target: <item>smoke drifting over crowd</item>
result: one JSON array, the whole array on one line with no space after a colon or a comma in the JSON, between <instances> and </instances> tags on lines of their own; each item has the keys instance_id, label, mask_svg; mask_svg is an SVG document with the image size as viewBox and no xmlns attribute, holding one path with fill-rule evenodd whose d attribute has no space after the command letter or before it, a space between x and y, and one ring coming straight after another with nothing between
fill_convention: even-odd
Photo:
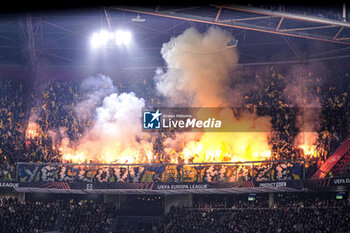
<instances>
[{"instance_id":1,"label":"smoke drifting over crowd","mask_svg":"<svg viewBox=\"0 0 350 233\"><path fill-rule=\"evenodd\" d=\"M147 157L152 158L152 144L146 140L147 134L141 132L141 127L137 123L141 122L141 110L145 105L145 99L136 97L134 93L118 93L111 79L105 76L101 75L96 77L92 77L86 80L82 84L83 90L87 91L87 98L77 105L76 112L80 119L85 119L91 116L94 124L85 133L74 148L70 148L68 144L61 148L66 159L81 162L87 160L98 161L111 163L112 162L146 162Z\"/></svg>"},{"instance_id":2,"label":"smoke drifting over crowd","mask_svg":"<svg viewBox=\"0 0 350 233\"><path fill-rule=\"evenodd\" d=\"M167 64L167 71L158 71L155 78L157 90L160 94L168 98L169 104L174 106L189 107L221 107L228 108L232 106L237 100L239 89L234 87L230 87L231 82L240 78L239 76L231 73L238 61L238 54L236 49L227 49L226 43L234 38L226 31L212 27L207 32L201 33L193 28L188 29L179 36L171 39L168 43L164 44L161 53ZM208 161L230 161L260 159L270 156L269 149L267 142L268 133L247 133L243 132L221 133L216 133L208 132L201 135L197 133L187 133L180 135L175 139L168 139L165 143L167 152L175 154L180 153L185 161L203 162ZM238 119L230 109L226 109L222 114L226 119L229 119L232 125L245 124L251 127L265 128L264 132L270 132L270 124L268 118L259 118L255 116L246 117ZM176 148L181 149L173 151Z\"/></svg>"},{"instance_id":3,"label":"smoke drifting over crowd","mask_svg":"<svg viewBox=\"0 0 350 233\"><path fill-rule=\"evenodd\" d=\"M320 122L321 104L319 98L316 93L310 91L316 86L315 79L312 73L307 73L303 71L302 67L292 67L290 72L291 74L288 80L288 82L283 94L284 94L287 99L292 107L297 107L299 111L297 117L296 121L296 125L299 130L299 133L296 137L293 144L297 147L302 147L306 153L312 153L315 149L315 144L318 137L318 131L320 127Z\"/></svg>"},{"instance_id":4,"label":"smoke drifting over crowd","mask_svg":"<svg viewBox=\"0 0 350 233\"><path fill-rule=\"evenodd\" d=\"M83 81L80 87L85 93L85 99L79 103L74 109L78 116L82 120L86 120L92 117L95 113L96 108L99 106L105 97L113 93L117 92L117 88L113 85L113 81L110 78L103 75L96 75L98 76L88 78Z\"/></svg>"},{"instance_id":5,"label":"smoke drifting over crowd","mask_svg":"<svg viewBox=\"0 0 350 233\"><path fill-rule=\"evenodd\" d=\"M236 50L227 48L225 44L232 39L228 32L219 29L211 28L205 33L201 33L193 28L189 28L177 37L171 39L168 43L164 44L161 53L163 58L167 64L167 68L166 72L158 70L158 74L155 78L157 91L161 94L169 98L169 103L173 105L178 103L182 106L201 107L222 107L230 106L229 100L231 89L229 89L230 79L228 75L230 70L237 64L238 56Z\"/></svg>"},{"instance_id":6,"label":"smoke drifting over crowd","mask_svg":"<svg viewBox=\"0 0 350 233\"><path fill-rule=\"evenodd\" d=\"M266 160L271 158L271 147L269 143L271 128L271 118L267 116L262 117L248 110L238 113L231 109L243 101L243 93L240 86L233 85L242 81L242 75L237 71L238 53L236 48L227 48L227 42L233 39L229 32L211 26L206 32L202 33L193 28L187 29L180 35L171 39L168 43L163 44L161 54L166 64L166 69L156 69L154 79L154 87L158 95L165 98L166 107L187 107L204 108L209 107L224 108L220 115L224 119L229 120L233 127L243 125L249 129L255 129L250 132L195 132L176 133L170 137L162 137L160 151L155 151L153 139L161 136L156 133L142 132L141 115L142 109L147 101L139 96L132 92L120 92L114 84L112 79L103 75L99 75L88 78L81 83L80 88L84 94L80 102L76 104L73 110L80 122L91 122L77 141L70 141L64 129L60 129L61 141L59 145L64 161L82 162L89 161L111 163L149 163L155 161L155 154L161 154L169 162L206 162ZM300 79L291 79L284 91L285 96L294 107L319 107L319 102L315 95L305 94L304 86L300 86ZM318 129L317 115L311 114L307 111L301 111L297 119L300 132L307 131L313 132ZM299 147L306 142L299 142L298 136L295 143ZM56 131L52 129L50 135L56 138ZM31 131L35 130L35 125L29 124ZM315 143L313 134L307 138L312 138L311 144ZM302 78L298 73L293 76Z\"/></svg>"}]
</instances>

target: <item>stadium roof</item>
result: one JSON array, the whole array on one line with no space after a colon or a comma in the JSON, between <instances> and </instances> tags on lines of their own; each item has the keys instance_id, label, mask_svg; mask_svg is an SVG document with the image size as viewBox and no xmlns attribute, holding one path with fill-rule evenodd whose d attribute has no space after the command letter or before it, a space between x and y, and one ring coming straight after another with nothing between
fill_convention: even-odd
<instances>
[{"instance_id":1,"label":"stadium roof","mask_svg":"<svg viewBox=\"0 0 350 233\"><path fill-rule=\"evenodd\" d=\"M239 63L246 65L281 63L298 63L306 61L316 61L340 59L345 59L349 57L350 39L350 23L340 19L334 19L276 10L269 10L256 7L224 4L211 4L203 5L195 4L184 6L156 5L139 7L131 5L127 6L109 6L50 10L37 10L32 12L4 13L0 16L0 64L20 65L35 64L41 59L50 64L57 66L87 66L93 62L128 69L154 68L165 65L160 53L163 43L168 42L170 38L180 34L189 27L194 27L203 32L212 26L217 26L228 30L238 41L237 47L240 56ZM96 30L105 29L115 30L121 28L129 30L133 35L134 43L130 49L116 48L108 48L102 51L92 52L89 46L90 37ZM139 15L145 22L131 20Z\"/></svg>"}]
</instances>

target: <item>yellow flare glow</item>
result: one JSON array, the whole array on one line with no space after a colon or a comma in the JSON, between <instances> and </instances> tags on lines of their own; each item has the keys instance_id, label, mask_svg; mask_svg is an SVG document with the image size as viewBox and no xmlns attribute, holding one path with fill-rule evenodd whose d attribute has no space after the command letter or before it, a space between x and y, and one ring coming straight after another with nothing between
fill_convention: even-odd
<instances>
[{"instance_id":1,"label":"yellow flare glow","mask_svg":"<svg viewBox=\"0 0 350 233\"><path fill-rule=\"evenodd\" d=\"M39 130L39 127L37 123L33 122L29 122L28 125L26 132L26 138L33 139L39 135L38 128Z\"/></svg>"},{"instance_id":2,"label":"yellow flare glow","mask_svg":"<svg viewBox=\"0 0 350 233\"><path fill-rule=\"evenodd\" d=\"M200 139L192 140L183 145L183 148L177 151L173 150L167 155L170 163L178 163L182 162L187 163L233 162L260 161L270 160L272 155L270 147L267 142L268 137L267 133L257 132L236 132L222 133L204 133ZM75 163L83 163L90 160L101 163L121 163L125 164L138 163L150 163L155 161L156 156L153 152L153 148L144 147L142 151L123 145L123 151L118 151L118 147L104 148L100 154L92 154L87 151L77 149L77 150L70 148L66 142L65 144L58 148L62 152L64 161L71 161ZM317 153L315 144L304 144L296 146L303 150L305 158L316 157Z\"/></svg>"},{"instance_id":3,"label":"yellow flare glow","mask_svg":"<svg viewBox=\"0 0 350 233\"><path fill-rule=\"evenodd\" d=\"M201 137L200 141L192 141L188 143L183 150L184 159L187 160L192 156L194 162L213 162L236 161L250 161L254 160L256 161L269 159L271 156L270 148L266 141L266 133L242 133L206 133Z\"/></svg>"},{"instance_id":4,"label":"yellow flare glow","mask_svg":"<svg viewBox=\"0 0 350 233\"><path fill-rule=\"evenodd\" d=\"M317 132L302 132L298 134L295 140L295 143L296 147L302 150L304 154L305 158L317 157L317 149L316 145L318 136Z\"/></svg>"},{"instance_id":5,"label":"yellow flare glow","mask_svg":"<svg viewBox=\"0 0 350 233\"><path fill-rule=\"evenodd\" d=\"M298 147L303 150L305 156L308 157L317 157L317 155L316 146L314 145L307 145L305 144Z\"/></svg>"}]
</instances>

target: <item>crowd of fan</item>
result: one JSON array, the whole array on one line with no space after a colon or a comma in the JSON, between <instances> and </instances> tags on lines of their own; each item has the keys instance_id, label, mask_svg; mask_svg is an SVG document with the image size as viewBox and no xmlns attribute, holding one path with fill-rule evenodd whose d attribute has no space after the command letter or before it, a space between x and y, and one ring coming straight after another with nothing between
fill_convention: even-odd
<instances>
[{"instance_id":1,"label":"crowd of fan","mask_svg":"<svg viewBox=\"0 0 350 233\"><path fill-rule=\"evenodd\" d=\"M320 208L335 207L340 206L344 206L348 205L348 200L324 199L319 198L302 200L295 199L293 200L288 200L281 198L276 201L273 206L274 208L283 207L299 207L304 208L302 207Z\"/></svg>"},{"instance_id":2,"label":"crowd of fan","mask_svg":"<svg viewBox=\"0 0 350 233\"><path fill-rule=\"evenodd\" d=\"M222 197L212 197L210 201L201 199L194 203L193 208L176 207L172 207L163 220L164 231L176 233L179 232L242 232L347 232L350 227L350 205L348 200L337 200L333 198L310 197L306 198L295 194L294 195L280 197L276 200L275 204L269 207L267 202L262 200L256 201L238 200L234 202Z\"/></svg>"},{"instance_id":3,"label":"crowd of fan","mask_svg":"<svg viewBox=\"0 0 350 233\"><path fill-rule=\"evenodd\" d=\"M0 109L0 177L4 180L11 180L15 174L15 162L62 162L58 145L54 143L61 140L63 136L67 136L73 141L79 138L85 125L79 124L73 110L75 102L79 101L78 89L79 85L71 81L55 81L36 86L30 97L30 101L25 102L26 96L24 89L24 85L25 81L12 79L0 79ZM38 124L34 135L29 135L26 131L29 121ZM25 104L29 104L31 107L26 110ZM26 112L29 111L25 119Z\"/></svg>"},{"instance_id":4,"label":"crowd of fan","mask_svg":"<svg viewBox=\"0 0 350 233\"><path fill-rule=\"evenodd\" d=\"M64 137L68 137L72 141L76 141L81 135L85 126L86 122L79 122L79 121L74 112L74 108L77 102L79 102L82 97L79 90L79 86L77 82L69 81L54 81L46 83L46 85L36 85L36 89L31 96L31 112L30 121L37 123L37 128L34 137L27 138L28 145L25 152L25 161L44 162L61 162L61 158L59 148L60 147L59 143Z\"/></svg>"},{"instance_id":5,"label":"crowd of fan","mask_svg":"<svg viewBox=\"0 0 350 233\"><path fill-rule=\"evenodd\" d=\"M102 232L109 233L126 232L130 233L143 232L153 233L202 232L219 233L238 232L346 232L350 227L350 204L348 200L337 200L330 198L302 198L282 198L277 200L275 205L268 207L263 203L238 200L233 205L226 202L220 202L218 198L212 202L197 203L192 207L173 206L167 214L162 216L139 218L139 222L132 217L124 216L110 203L106 204L92 201L69 201L57 200L52 202L36 201L26 201L22 203L12 198L0 200L0 219L1 225L0 232L9 233L16 232L32 232L37 233L60 228L60 232L67 233L85 233ZM124 218L130 221L119 221ZM138 216L137 212L134 216Z\"/></svg>"},{"instance_id":6,"label":"crowd of fan","mask_svg":"<svg viewBox=\"0 0 350 233\"><path fill-rule=\"evenodd\" d=\"M0 200L0 219L1 225L0 232L7 233L21 232L26 233L30 232L37 233L53 230L58 223L59 215L62 215L61 219L61 232L68 233L84 233L89 232L93 233L102 232L109 232L110 228L115 227L116 213L114 206L112 205L101 203L92 203L85 201L74 202L69 202L61 200L51 201L53 202L31 201L19 202L17 198L11 198L7 199L5 198Z\"/></svg>"},{"instance_id":7,"label":"crowd of fan","mask_svg":"<svg viewBox=\"0 0 350 233\"><path fill-rule=\"evenodd\" d=\"M171 209L169 213L164 220L164 226L165 232L175 233L180 232L215 232L219 233L234 232L347 232L350 227L349 218L350 220L350 205L327 208L321 207L314 207L296 208L292 207L284 208L265 208L231 209L202 209L182 208L180 207Z\"/></svg>"},{"instance_id":8,"label":"crowd of fan","mask_svg":"<svg viewBox=\"0 0 350 233\"><path fill-rule=\"evenodd\" d=\"M84 97L84 93L80 88L78 82L70 81L50 81L41 85L34 85L30 100L26 102L25 81L11 79L1 79L0 106L0 179L10 179L14 177L16 162L62 162L59 148L63 138L67 138L73 143L81 137L86 129L92 125L91 119L83 120L78 118L74 110L76 106ZM271 139L272 159L297 159L301 157L303 152L293 147L293 141L297 134L298 130L295 122L297 113L292 110L283 92L287 84L286 78L272 66L251 76L247 80L255 85L252 91L248 91L244 96L244 105L260 114L272 116L273 129L279 134L273 134ZM319 159L325 161L333 150L345 139L349 130L349 115L350 103L347 91L350 84L350 76L346 73L335 80L331 79L324 82L313 73L309 73L304 77L305 91L317 95L322 106L320 132L317 144L319 153L318 157L310 157L311 164ZM149 101L150 105L160 104L160 100L154 97L151 92L153 83L138 79L138 83L132 83L133 87L140 91L139 95ZM26 137L26 129L28 121L32 121L38 124L35 137ZM162 142L165 138L163 133L155 141L156 154L162 150ZM331 115L334 109L342 112L342 114ZM124 92L125 85L120 84L120 90ZM312 81L312 85L306 84ZM29 103L30 107L25 107Z\"/></svg>"},{"instance_id":9,"label":"crowd of fan","mask_svg":"<svg viewBox=\"0 0 350 233\"><path fill-rule=\"evenodd\" d=\"M25 87L21 81L14 79L0 79L0 176L9 179L13 178L15 169L15 162L21 159L24 146L23 133L25 130L25 103L24 99Z\"/></svg>"},{"instance_id":10,"label":"crowd of fan","mask_svg":"<svg viewBox=\"0 0 350 233\"><path fill-rule=\"evenodd\" d=\"M101 203L91 203L82 201L77 203L69 203L64 209L62 214L63 218L61 226L61 232L66 233L84 233L89 232L94 233L105 232L109 232L114 227L116 216L115 207L112 205Z\"/></svg>"},{"instance_id":11,"label":"crowd of fan","mask_svg":"<svg viewBox=\"0 0 350 233\"><path fill-rule=\"evenodd\" d=\"M246 208L265 208L269 207L268 199L260 198L260 195L257 200L254 194L254 200L249 201L240 199L238 200L232 199L233 196L220 196L212 197L210 196L208 197L204 195L199 195L193 202L193 207L196 208L210 209L211 208L231 208L235 209L237 208L241 209Z\"/></svg>"},{"instance_id":12,"label":"crowd of fan","mask_svg":"<svg viewBox=\"0 0 350 233\"><path fill-rule=\"evenodd\" d=\"M0 221L1 225L0 230L1 233L29 233L27 232L40 233L52 229L55 223L59 210L59 202L24 202L22 203L17 200L19 199L8 198L10 199L0 199Z\"/></svg>"},{"instance_id":13,"label":"crowd of fan","mask_svg":"<svg viewBox=\"0 0 350 233\"><path fill-rule=\"evenodd\" d=\"M272 127L274 132L271 137L272 157L275 159L295 159L306 158L303 151L294 146L294 141L300 130L298 127L297 118L304 110L300 107L305 105L308 106L306 110L308 115L320 115L320 125L314 126L319 127L318 139L316 143L317 151L317 156L313 153L309 155L310 165L319 159L325 161L335 149L346 137L350 132L349 115L350 103L348 94L350 83L350 76L347 72L341 76L333 75L338 79L326 79L319 74L315 74L304 70L297 69L291 72L295 76L285 76L281 74L284 72L272 66L253 75L247 77L253 86L244 97L244 102L245 106L260 115L264 115L271 116ZM317 106L321 107L320 111Z\"/></svg>"},{"instance_id":14,"label":"crowd of fan","mask_svg":"<svg viewBox=\"0 0 350 233\"><path fill-rule=\"evenodd\" d=\"M321 197L317 197L304 195L292 194L279 194L275 196L274 204L271 206L269 206L269 201L267 196L254 195L250 195L251 197L255 197L251 200L247 200L247 197L239 199L235 199L233 195L197 195L193 202L193 208L206 209L234 209L265 208L300 207L328 207L345 206L349 204L346 198L342 200L338 200L333 197L335 196Z\"/></svg>"}]
</instances>

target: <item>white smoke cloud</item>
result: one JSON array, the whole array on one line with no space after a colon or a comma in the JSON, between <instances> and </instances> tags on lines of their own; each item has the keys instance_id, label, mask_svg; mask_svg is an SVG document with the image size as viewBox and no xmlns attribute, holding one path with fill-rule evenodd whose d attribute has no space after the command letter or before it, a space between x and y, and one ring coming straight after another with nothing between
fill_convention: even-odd
<instances>
[{"instance_id":1,"label":"white smoke cloud","mask_svg":"<svg viewBox=\"0 0 350 233\"><path fill-rule=\"evenodd\" d=\"M93 115L93 126L87 130L74 149L68 147L64 149L64 154L68 154L68 159L71 157L81 158L95 161L112 162L122 162L145 159L152 156L152 144L148 142L149 135L141 131L141 110L145 105L145 99L136 97L135 93L110 93L116 91L110 78L101 75L96 77L92 77L86 80L82 84L82 88L94 92L87 95L88 99L81 102L79 106L84 106L90 110ZM78 117L82 117L78 114L86 114L85 111L79 111L81 108L77 108ZM96 94L94 98L92 93Z\"/></svg>"},{"instance_id":2,"label":"white smoke cloud","mask_svg":"<svg viewBox=\"0 0 350 233\"><path fill-rule=\"evenodd\" d=\"M156 71L155 79L157 91L162 95L170 98L172 104L183 106L204 107L216 107L228 105L228 98L230 90L228 86L230 80L228 76L231 67L238 62L238 56L235 49L227 49L227 42L231 40L232 36L226 31L212 27L205 33L200 33L194 28L190 28L183 32L180 36L173 38L167 43L163 44L161 51L162 56L167 64L167 68L166 72L159 70Z\"/></svg>"},{"instance_id":3,"label":"white smoke cloud","mask_svg":"<svg viewBox=\"0 0 350 233\"><path fill-rule=\"evenodd\" d=\"M97 106L101 104L103 98L117 91L117 88L113 85L113 81L109 77L99 74L100 75L90 77L84 80L83 81L80 86L82 91L85 93L85 99L79 103L75 106L74 110L79 118L79 120L84 120L91 119Z\"/></svg>"}]
</instances>

